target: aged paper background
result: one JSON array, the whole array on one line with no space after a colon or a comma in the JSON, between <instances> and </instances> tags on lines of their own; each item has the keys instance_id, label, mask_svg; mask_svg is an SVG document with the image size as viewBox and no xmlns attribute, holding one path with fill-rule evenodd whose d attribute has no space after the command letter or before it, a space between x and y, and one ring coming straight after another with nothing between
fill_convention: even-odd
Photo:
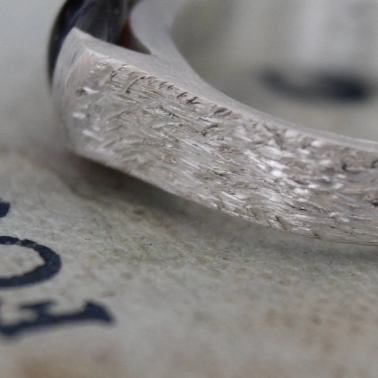
<instances>
[{"instance_id":1,"label":"aged paper background","mask_svg":"<svg viewBox=\"0 0 378 378\"><path fill-rule=\"evenodd\" d=\"M13 338L0 333L0 378L85 378L250 377L311 378L378 377L378 248L351 246L309 240L257 227L186 202L129 177L72 156L61 144L45 75L45 56L48 31L62 0L1 0L0 20L0 198L12 205L9 214L0 220L0 235L32 240L55 251L62 258L62 269L57 275L36 285L13 288L0 288L0 327L33 320L33 312L19 311L19 305L55 300L56 304L51 311L56 315L81 311L88 302L99 303L113 316L114 323L77 322L31 330ZM43 263L33 250L16 246L0 245L0 274L2 278L21 275Z\"/></svg>"}]
</instances>

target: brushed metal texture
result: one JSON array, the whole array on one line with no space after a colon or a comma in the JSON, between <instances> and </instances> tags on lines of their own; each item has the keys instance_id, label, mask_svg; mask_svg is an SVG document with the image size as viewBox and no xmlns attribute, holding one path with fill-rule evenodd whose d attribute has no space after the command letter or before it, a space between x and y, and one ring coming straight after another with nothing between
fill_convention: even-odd
<instances>
[{"instance_id":1,"label":"brushed metal texture","mask_svg":"<svg viewBox=\"0 0 378 378\"><path fill-rule=\"evenodd\" d=\"M140 41L151 51L151 55L134 52L102 42L76 29L69 34L60 55L54 79L54 94L71 148L79 154L115 168L158 186L164 190L258 224L315 238L361 244L378 244L378 144L309 129L280 120L244 105L224 95L202 81L176 50L167 32L175 11L170 5L179 6L180 1L161 0L157 2L146 0L137 5L132 14L133 29Z\"/></svg>"}]
</instances>

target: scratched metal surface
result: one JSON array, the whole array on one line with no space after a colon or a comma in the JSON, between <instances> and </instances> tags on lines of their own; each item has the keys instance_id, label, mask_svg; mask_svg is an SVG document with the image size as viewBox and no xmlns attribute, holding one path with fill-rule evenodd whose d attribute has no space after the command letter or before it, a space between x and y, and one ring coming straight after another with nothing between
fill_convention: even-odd
<instances>
[{"instance_id":1,"label":"scratched metal surface","mask_svg":"<svg viewBox=\"0 0 378 378\"><path fill-rule=\"evenodd\" d=\"M378 145L309 130L277 120L231 100L208 87L186 67L180 81L180 60L166 41L156 48L152 56L141 56L135 53L121 55L120 48L105 44L79 31L73 31L63 49L55 77L56 98L73 149L80 154L133 175L168 191L204 205L264 226L321 239L374 245L378 243L377 191L378 171L377 167ZM156 27L143 32L152 22L144 13L155 16L157 12L149 10L147 5L135 11L135 33L151 51L165 35L165 29L159 28L166 23L161 16Z\"/></svg>"},{"instance_id":2,"label":"scratched metal surface","mask_svg":"<svg viewBox=\"0 0 378 378\"><path fill-rule=\"evenodd\" d=\"M40 1L2 0L0 19L0 78L1 82L0 103L0 234L6 241L27 239L56 253L61 259L61 268L52 277L27 278L25 286L6 288L0 285L0 376L8 378L33 378L224 377L373 378L377 376L378 330L378 255L375 247L359 247L302 238L257 226L183 200L122 174L78 158L66 151L58 135L58 122L52 110L51 97L45 81L45 48L47 32L61 1ZM44 263L36 250L17 244L11 245L0 244L0 279L22 276ZM83 313L88 303L96 304L110 315L114 321L78 321L77 317L66 323L36 327L36 311L19 310L20 305L44 303L53 300L57 302L48 314L51 320L65 315ZM17 329L17 338L9 334Z\"/></svg>"}]
</instances>

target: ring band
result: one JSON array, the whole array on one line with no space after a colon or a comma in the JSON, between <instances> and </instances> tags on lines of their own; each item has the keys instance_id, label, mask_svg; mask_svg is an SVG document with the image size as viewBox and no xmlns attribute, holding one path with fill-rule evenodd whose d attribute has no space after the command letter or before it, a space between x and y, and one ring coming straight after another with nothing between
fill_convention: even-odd
<instances>
[{"instance_id":1,"label":"ring band","mask_svg":"<svg viewBox=\"0 0 378 378\"><path fill-rule=\"evenodd\" d=\"M53 94L65 128L70 147L78 154L120 170L187 199L261 225L320 239L361 244L378 244L378 144L300 126L259 111L229 97L204 81L191 67L179 51L169 32L177 14L184 5L184 0L145 0L128 2L123 0L84 0L80 2L71 0L65 6L54 29L50 53Z\"/></svg>"}]
</instances>

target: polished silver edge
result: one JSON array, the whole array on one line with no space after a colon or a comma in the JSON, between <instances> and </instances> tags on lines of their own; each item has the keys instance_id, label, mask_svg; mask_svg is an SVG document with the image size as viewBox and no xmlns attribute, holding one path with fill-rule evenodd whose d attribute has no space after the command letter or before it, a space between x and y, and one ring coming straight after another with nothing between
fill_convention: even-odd
<instances>
[{"instance_id":1,"label":"polished silver edge","mask_svg":"<svg viewBox=\"0 0 378 378\"><path fill-rule=\"evenodd\" d=\"M142 43L151 51L151 55L142 54L105 43L75 29L68 36L59 58L54 78L54 95L72 149L79 154L118 169L185 198L261 225L320 239L363 244L378 244L378 144L304 128L275 118L239 103L217 91L204 82L195 74L177 51L167 32L174 13L170 4L181 5L181 0L143 0L135 9L132 16L133 31Z\"/></svg>"}]
</instances>

